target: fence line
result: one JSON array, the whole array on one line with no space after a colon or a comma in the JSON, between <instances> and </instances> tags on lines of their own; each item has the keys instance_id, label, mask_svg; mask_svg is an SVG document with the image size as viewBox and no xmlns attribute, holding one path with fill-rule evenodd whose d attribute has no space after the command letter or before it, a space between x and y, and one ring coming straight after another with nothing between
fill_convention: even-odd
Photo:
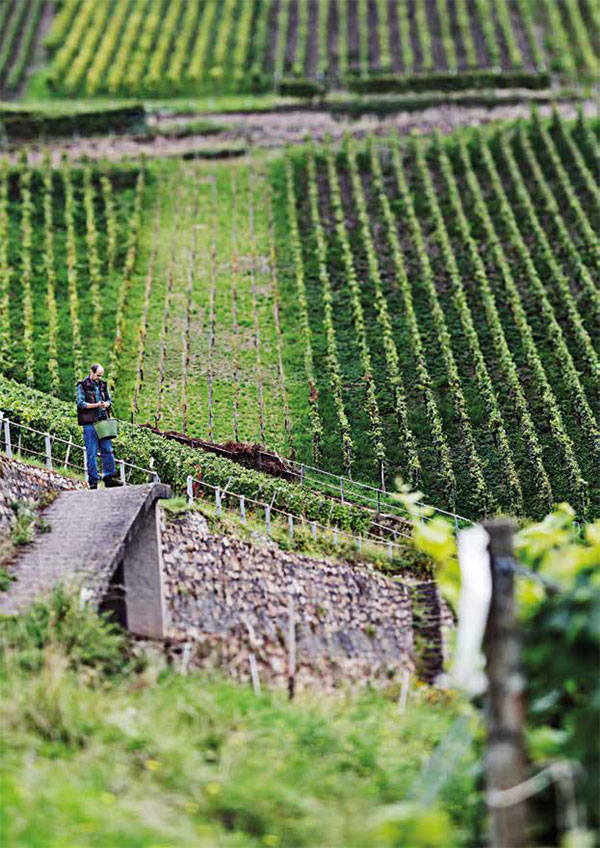
<instances>
[{"instance_id":1,"label":"fence line","mask_svg":"<svg viewBox=\"0 0 600 848\"><path fill-rule=\"evenodd\" d=\"M21 457L25 454L42 458L48 470L57 470L70 468L87 474L87 458L85 446L74 442L72 436L67 440L48 432L41 431L11 420L0 411L0 442L7 458ZM136 471L149 478L154 482L160 482L159 475L153 468L148 469L118 458L117 463L121 482L126 485L130 482L133 472ZM22 439L23 430L44 438L44 451L23 446ZM55 443L66 445L64 458L60 459L52 454ZM82 450L82 466L70 460L72 450ZM12 432L16 429L19 435L17 445L13 447Z\"/></svg>"},{"instance_id":2,"label":"fence line","mask_svg":"<svg viewBox=\"0 0 600 848\"><path fill-rule=\"evenodd\" d=\"M272 528L271 521L273 514L281 516L287 526L290 539L294 540L297 524L303 527L308 527L314 540L318 540L318 534L333 536L333 544L340 545L340 538L345 538L355 545L357 550L361 552L363 543L371 544L382 549L390 561L400 557L396 555L411 546L389 538L385 539L367 532L360 535L344 530L336 525L324 525L307 517L280 510L271 504L231 491L224 491L221 487L212 485L201 479L188 475L186 483L186 490L188 503L194 503L194 484L202 486L213 494L217 515L221 517L225 498L235 498L239 504L239 512L243 525L247 520L247 505L250 504L264 513L265 527L268 535L272 536ZM397 533L408 540L410 537ZM390 532L389 528L382 528Z\"/></svg>"}]
</instances>

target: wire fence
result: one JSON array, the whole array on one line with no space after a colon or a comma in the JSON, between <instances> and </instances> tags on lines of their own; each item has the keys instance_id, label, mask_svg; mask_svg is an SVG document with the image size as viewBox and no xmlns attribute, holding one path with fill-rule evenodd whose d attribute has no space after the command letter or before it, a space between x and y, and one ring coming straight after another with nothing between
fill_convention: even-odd
<instances>
[{"instance_id":1,"label":"wire fence","mask_svg":"<svg viewBox=\"0 0 600 848\"><path fill-rule=\"evenodd\" d=\"M41 431L10 419L0 412L0 448L9 459L32 457L45 464L47 470L58 472L68 470L87 476L87 457L85 446L77 442L71 437L67 440L50 433ZM118 458L116 464L118 468L120 480L123 485L145 482L160 482L158 473L152 468L145 468ZM76 456L80 461L74 460Z\"/></svg>"},{"instance_id":2,"label":"wire fence","mask_svg":"<svg viewBox=\"0 0 600 848\"><path fill-rule=\"evenodd\" d=\"M408 551L413 549L410 543L411 537L408 533L378 525L387 535L379 535L375 532L366 531L360 535L341 528L335 524L325 525L307 517L282 510L273 506L273 501L269 503L230 491L227 484L223 487L212 485L203 480L189 475L187 479L186 492L188 503L192 504L196 501L199 489L205 492L207 499L214 502L217 516L221 517L224 510L238 515L242 524L246 525L249 515L263 524L267 535L272 538L275 529L288 535L293 542L299 534L307 534L315 541L325 541L341 547L344 542L354 550L365 555L374 551L392 561L401 561Z\"/></svg>"}]
</instances>

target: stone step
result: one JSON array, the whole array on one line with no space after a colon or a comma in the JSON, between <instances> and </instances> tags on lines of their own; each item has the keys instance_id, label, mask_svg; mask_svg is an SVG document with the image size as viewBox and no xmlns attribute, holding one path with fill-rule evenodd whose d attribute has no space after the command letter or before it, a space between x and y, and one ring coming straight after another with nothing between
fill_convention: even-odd
<instances>
[{"instance_id":1,"label":"stone step","mask_svg":"<svg viewBox=\"0 0 600 848\"><path fill-rule=\"evenodd\" d=\"M51 532L39 535L16 562L14 571L16 578L7 592L0 595L0 614L14 614L22 611L37 599L48 595L56 585L61 584L81 592L86 601L99 606L106 595L116 574L124 589L124 606L121 612L122 623L137 635L159 638L163 636L166 626L162 585L162 558L157 510L157 500L170 497L170 486L158 483L92 491L82 490L61 493L43 514Z\"/></svg>"}]
</instances>

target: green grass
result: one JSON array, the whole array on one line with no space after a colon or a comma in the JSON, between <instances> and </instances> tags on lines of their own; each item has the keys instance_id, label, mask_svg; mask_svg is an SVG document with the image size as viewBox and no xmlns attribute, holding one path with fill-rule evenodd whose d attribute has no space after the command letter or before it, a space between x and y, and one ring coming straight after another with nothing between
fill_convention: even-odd
<instances>
[{"instance_id":1,"label":"green grass","mask_svg":"<svg viewBox=\"0 0 600 848\"><path fill-rule=\"evenodd\" d=\"M411 688L406 712L398 714L396 687L384 692L305 693L290 704L282 691L265 691L257 697L249 686L237 685L220 676L194 673L186 677L135 658L129 643L91 613L58 592L48 607L38 606L20 621L0 621L3 648L0 669L0 712L2 723L0 790L3 799L1 827L7 845L37 848L69 845L150 848L165 846L326 846L330 848L405 845L447 848L465 844L476 819L478 799L473 791L478 764L471 739L478 726L464 702L422 687ZM426 801L423 792L440 766L433 753L448 733L455 738L458 731L465 743L454 761L439 772L438 791Z\"/></svg>"}]
</instances>

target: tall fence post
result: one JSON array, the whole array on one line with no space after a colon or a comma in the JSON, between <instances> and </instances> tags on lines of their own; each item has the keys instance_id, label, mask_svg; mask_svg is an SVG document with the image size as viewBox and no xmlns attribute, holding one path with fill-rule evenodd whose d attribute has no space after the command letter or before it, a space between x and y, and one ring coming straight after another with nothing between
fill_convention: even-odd
<instances>
[{"instance_id":1,"label":"tall fence post","mask_svg":"<svg viewBox=\"0 0 600 848\"><path fill-rule=\"evenodd\" d=\"M45 433L44 436L45 445L46 467L48 470L52 470L52 445L51 438L49 433Z\"/></svg>"},{"instance_id":2,"label":"tall fence post","mask_svg":"<svg viewBox=\"0 0 600 848\"><path fill-rule=\"evenodd\" d=\"M188 504L193 504L194 500L193 487L193 479L191 475L187 475L186 482L187 498Z\"/></svg>"},{"instance_id":3,"label":"tall fence post","mask_svg":"<svg viewBox=\"0 0 600 848\"><path fill-rule=\"evenodd\" d=\"M217 514L220 518L221 516L221 492L219 487L216 487L215 492L215 499Z\"/></svg>"},{"instance_id":4,"label":"tall fence post","mask_svg":"<svg viewBox=\"0 0 600 848\"><path fill-rule=\"evenodd\" d=\"M240 503L240 508L241 520L242 524L246 524L245 498L242 494L239 499Z\"/></svg>"},{"instance_id":5,"label":"tall fence post","mask_svg":"<svg viewBox=\"0 0 600 848\"><path fill-rule=\"evenodd\" d=\"M11 432L10 431L10 422L8 418L4 420L5 451L7 458L11 459L12 457Z\"/></svg>"},{"instance_id":6,"label":"tall fence post","mask_svg":"<svg viewBox=\"0 0 600 848\"><path fill-rule=\"evenodd\" d=\"M126 484L125 463L123 459L118 459L119 465L119 470L120 480L123 485L127 485Z\"/></svg>"},{"instance_id":7,"label":"tall fence post","mask_svg":"<svg viewBox=\"0 0 600 848\"><path fill-rule=\"evenodd\" d=\"M265 519L267 535L271 537L271 509L267 504L265 507Z\"/></svg>"},{"instance_id":8,"label":"tall fence post","mask_svg":"<svg viewBox=\"0 0 600 848\"><path fill-rule=\"evenodd\" d=\"M514 590L514 555L513 546L514 524L510 519L501 518L482 524L490 537L489 548L492 578L492 594L484 645L488 683L486 775L488 798L494 798L494 791L510 789L522 783L526 777L523 731L523 709L522 700L523 680L520 668L520 642L516 624ZM491 848L523 848L530 843L527 838L527 807L524 801L507 806L497 806L488 802L491 808Z\"/></svg>"},{"instance_id":9,"label":"tall fence post","mask_svg":"<svg viewBox=\"0 0 600 848\"><path fill-rule=\"evenodd\" d=\"M290 514L288 514L289 534L291 540L295 539L294 538L294 527L293 516Z\"/></svg>"},{"instance_id":10,"label":"tall fence post","mask_svg":"<svg viewBox=\"0 0 600 848\"><path fill-rule=\"evenodd\" d=\"M64 468L67 468L69 463L70 454L72 447L73 443L72 436L70 436L66 451L64 463Z\"/></svg>"}]
</instances>

